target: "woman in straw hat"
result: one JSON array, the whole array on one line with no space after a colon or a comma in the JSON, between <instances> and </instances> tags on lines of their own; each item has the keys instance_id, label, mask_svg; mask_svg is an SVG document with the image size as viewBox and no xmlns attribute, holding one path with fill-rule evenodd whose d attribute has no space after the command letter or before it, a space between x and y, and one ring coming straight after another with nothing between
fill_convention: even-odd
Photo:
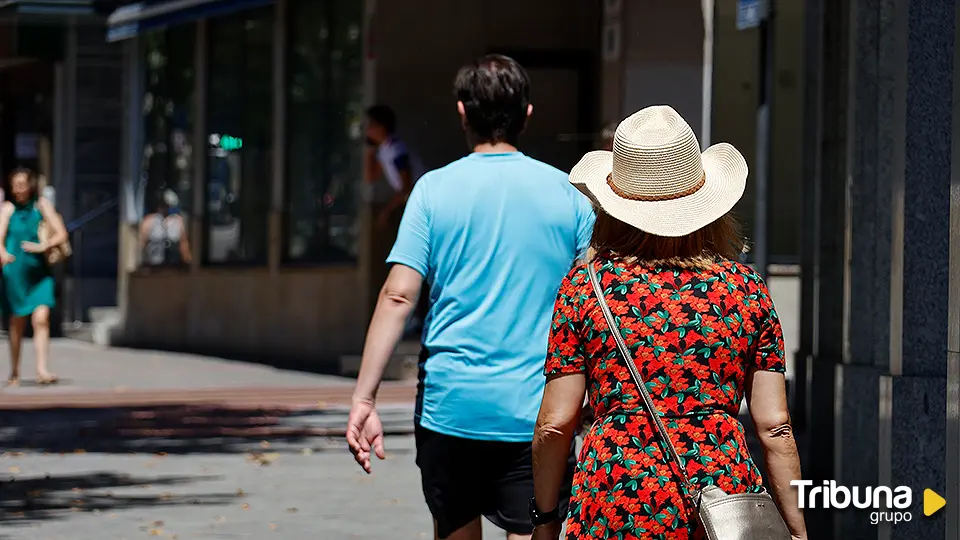
<instances>
[{"instance_id":1,"label":"woman in straw hat","mask_svg":"<svg viewBox=\"0 0 960 540\"><path fill-rule=\"evenodd\" d=\"M745 246L730 212L743 193L749 168L736 148L723 142L703 151L689 125L669 106L646 108L623 121L616 130L613 151L589 152L573 170L569 180L594 202L598 215L592 239L593 259L573 269L562 283L556 303L545 370L548 379L537 424L533 450L536 492L530 511L538 525L534 539L559 538L561 520L553 514L570 445L586 389L597 419L585 435L566 527L568 538L704 538L690 493L705 485L716 485L729 494L762 491L762 479L737 416L746 395L763 450L772 494L793 537L806 538L804 521L791 481L800 479L800 463L787 409L782 332L776 311L762 278L752 269L735 261ZM633 378L643 379L653 406L658 410L684 470L672 462ZM592 272L632 357L627 361L620 355L590 276Z\"/></svg>"}]
</instances>

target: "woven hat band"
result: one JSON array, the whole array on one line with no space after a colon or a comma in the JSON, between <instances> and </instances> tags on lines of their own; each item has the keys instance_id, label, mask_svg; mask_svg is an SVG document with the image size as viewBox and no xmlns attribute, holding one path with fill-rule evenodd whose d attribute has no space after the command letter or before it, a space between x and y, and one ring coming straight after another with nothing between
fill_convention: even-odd
<instances>
[{"instance_id":1,"label":"woven hat band","mask_svg":"<svg viewBox=\"0 0 960 540\"><path fill-rule=\"evenodd\" d=\"M647 202L651 202L672 200L688 196L693 194L700 190L704 185L706 180L705 174L702 174L700 179L697 183L683 191L671 194L651 195L643 195L628 193L618 188L613 178L613 172L607 176L607 183L613 192L622 198L635 201Z\"/></svg>"}]
</instances>

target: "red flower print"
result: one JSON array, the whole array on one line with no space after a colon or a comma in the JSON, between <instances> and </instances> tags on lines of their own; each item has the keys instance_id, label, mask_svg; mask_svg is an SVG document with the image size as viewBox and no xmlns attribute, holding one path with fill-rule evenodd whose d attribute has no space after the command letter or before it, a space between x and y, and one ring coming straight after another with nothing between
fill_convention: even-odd
<instances>
[{"instance_id":1,"label":"red flower print","mask_svg":"<svg viewBox=\"0 0 960 540\"><path fill-rule=\"evenodd\" d=\"M612 260L606 253L593 262L639 368L677 448L685 460L687 474L699 485L713 483L732 493L758 490L763 483L748 450L743 428L737 420L747 372L751 369L784 371L782 331L764 282L749 268L731 261L719 262L709 272L639 267ZM584 265L570 271L558 294L544 373L587 372L589 398L598 420L587 434L574 481L575 486L566 530L568 539L704 539L695 510L665 456L623 359L616 354L615 344L591 289Z\"/></svg>"}]
</instances>

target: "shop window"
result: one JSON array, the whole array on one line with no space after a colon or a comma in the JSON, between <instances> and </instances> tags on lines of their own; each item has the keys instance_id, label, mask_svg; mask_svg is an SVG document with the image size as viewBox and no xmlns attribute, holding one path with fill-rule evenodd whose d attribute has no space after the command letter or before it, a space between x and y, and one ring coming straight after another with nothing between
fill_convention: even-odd
<instances>
[{"instance_id":1,"label":"shop window","mask_svg":"<svg viewBox=\"0 0 960 540\"><path fill-rule=\"evenodd\" d=\"M195 61L195 26L185 25L144 35L142 54L144 69L143 121L144 137L140 190L143 213L140 229L141 264L145 266L165 266L186 264L190 258L188 221L191 209L192 193L192 152L194 115Z\"/></svg>"},{"instance_id":2,"label":"shop window","mask_svg":"<svg viewBox=\"0 0 960 540\"><path fill-rule=\"evenodd\" d=\"M267 220L270 204L272 168L273 8L267 7L209 21L209 70L207 104L207 147L205 263L264 264L267 256Z\"/></svg>"},{"instance_id":3,"label":"shop window","mask_svg":"<svg viewBox=\"0 0 960 540\"><path fill-rule=\"evenodd\" d=\"M359 186L361 178L363 102L362 87L363 44L362 39L362 3L355 0L291 0L289 4L288 38L286 184L286 227L284 253L285 261L309 263L351 260L356 256L356 235Z\"/></svg>"}]
</instances>

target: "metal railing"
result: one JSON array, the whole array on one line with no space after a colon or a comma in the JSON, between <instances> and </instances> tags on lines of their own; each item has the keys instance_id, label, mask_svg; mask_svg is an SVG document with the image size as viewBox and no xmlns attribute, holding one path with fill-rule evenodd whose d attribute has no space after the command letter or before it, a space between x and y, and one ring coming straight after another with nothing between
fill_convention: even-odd
<instances>
[{"instance_id":1,"label":"metal railing","mask_svg":"<svg viewBox=\"0 0 960 540\"><path fill-rule=\"evenodd\" d=\"M84 227L106 214L119 205L119 197L114 197L86 213L80 217L65 224L73 249L71 265L71 286L68 292L69 298L67 303L69 307L69 315L65 309L62 316L69 319L75 328L81 326L84 318L83 307L83 260L84 256L83 247L83 237Z\"/></svg>"}]
</instances>

